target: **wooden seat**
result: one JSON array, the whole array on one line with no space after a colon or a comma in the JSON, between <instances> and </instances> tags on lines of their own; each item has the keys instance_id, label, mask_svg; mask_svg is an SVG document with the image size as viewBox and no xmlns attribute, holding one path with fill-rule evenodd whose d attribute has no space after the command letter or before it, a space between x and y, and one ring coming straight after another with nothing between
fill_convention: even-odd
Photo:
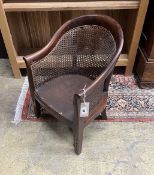
<instances>
[{"instance_id":1,"label":"wooden seat","mask_svg":"<svg viewBox=\"0 0 154 175\"><path fill-rule=\"evenodd\" d=\"M49 43L41 50L31 55L24 57L28 71L28 76L31 94L34 105L35 115L40 117L42 107L50 114L57 119L65 122L72 129L74 138L74 146L76 154L80 154L82 149L83 132L85 127L101 113L103 114L102 117L106 119L106 106L108 94L108 89L113 70L121 52L123 45L123 33L119 24L113 19L111 17L98 15L86 15L71 20L62 25L58 31L55 34ZM87 101L88 106L86 109L81 107L86 104ZM81 115L81 112L87 111L88 111L85 115ZM84 88L84 90L80 91Z\"/></svg>"},{"instance_id":2,"label":"wooden seat","mask_svg":"<svg viewBox=\"0 0 154 175\"><path fill-rule=\"evenodd\" d=\"M50 107L58 113L64 116L64 118L68 119L69 121L73 121L74 115L73 99L75 94L79 93L80 90L84 88L85 85L89 85L92 81L87 77L80 75L64 75L50 80L46 82L38 88L36 90L36 95L40 97L40 101L41 99L46 105Z\"/></svg>"}]
</instances>

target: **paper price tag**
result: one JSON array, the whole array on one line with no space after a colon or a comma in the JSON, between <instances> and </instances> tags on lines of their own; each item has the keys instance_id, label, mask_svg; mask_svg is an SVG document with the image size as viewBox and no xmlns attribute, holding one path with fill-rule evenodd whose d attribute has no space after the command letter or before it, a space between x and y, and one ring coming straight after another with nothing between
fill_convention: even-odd
<instances>
[{"instance_id":1,"label":"paper price tag","mask_svg":"<svg viewBox=\"0 0 154 175\"><path fill-rule=\"evenodd\" d=\"M81 103L80 113L80 117L88 117L89 115L89 102L83 102L85 103Z\"/></svg>"}]
</instances>

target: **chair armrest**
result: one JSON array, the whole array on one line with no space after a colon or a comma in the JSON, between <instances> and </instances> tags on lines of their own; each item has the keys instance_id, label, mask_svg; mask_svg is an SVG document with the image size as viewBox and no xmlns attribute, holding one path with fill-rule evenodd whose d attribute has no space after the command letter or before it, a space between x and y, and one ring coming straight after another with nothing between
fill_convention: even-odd
<instances>
[{"instance_id":1,"label":"chair armrest","mask_svg":"<svg viewBox=\"0 0 154 175\"><path fill-rule=\"evenodd\" d=\"M40 50L34 53L23 57L23 58L25 62L27 67L28 77L30 83L31 95L34 92L36 84L36 76L34 79L33 69L32 65L45 57L52 51L58 42L61 37L62 37L64 33L66 33L69 28L67 26L69 22L70 24L70 21L67 22L60 27L58 31L54 34L52 38L47 45ZM44 80L38 77L37 79L43 81L44 81Z\"/></svg>"},{"instance_id":2,"label":"chair armrest","mask_svg":"<svg viewBox=\"0 0 154 175\"><path fill-rule=\"evenodd\" d=\"M99 105L102 100L104 105L106 106L108 93L108 89L110 81L113 71L114 68L118 58L119 58L120 53L121 52L117 53L114 60L112 61L104 72L92 82L89 86L85 88L85 94L86 96L85 101L90 103L90 109L89 113L95 116L96 115L98 115L98 109L97 112L94 112L96 107ZM74 95L74 104L76 104L79 106L74 106L74 110L77 111L79 111L80 108L80 105L83 101L84 94L83 91L79 93ZM78 118L79 116L79 112L78 113ZM99 111L100 113L103 111Z\"/></svg>"},{"instance_id":3,"label":"chair armrest","mask_svg":"<svg viewBox=\"0 0 154 175\"><path fill-rule=\"evenodd\" d=\"M61 26L53 36L47 45L40 50L32 54L28 55L24 57L24 61L25 61L27 66L31 65L33 62L41 60L43 58L49 54L56 45L59 40L63 35L65 33L70 29L69 26L69 25L71 22L71 20L68 21Z\"/></svg>"},{"instance_id":4,"label":"chair armrest","mask_svg":"<svg viewBox=\"0 0 154 175\"><path fill-rule=\"evenodd\" d=\"M26 65L30 65L34 62L36 62L40 60L46 56L48 55L51 50L50 43L48 43L45 47L36 52L29 55L24 56L23 58L26 63Z\"/></svg>"},{"instance_id":5,"label":"chair armrest","mask_svg":"<svg viewBox=\"0 0 154 175\"><path fill-rule=\"evenodd\" d=\"M99 85L103 83L104 85L104 82L109 75L112 74L114 68L118 58L119 58L120 54L120 53L119 51L116 55L114 60L112 60L112 61L108 66L105 71L101 74L94 80L92 84L91 84L87 87L85 88L85 92L87 96L91 94ZM83 96L83 92L81 92L77 94L79 95L77 96L81 96L81 97Z\"/></svg>"},{"instance_id":6,"label":"chair armrest","mask_svg":"<svg viewBox=\"0 0 154 175\"><path fill-rule=\"evenodd\" d=\"M58 40L58 36L53 36L53 37L46 46L41 49L38 51L32 54L25 56L23 57L25 58L23 58L26 63L27 66L31 66L30 65L34 63L32 62L36 62L40 60L49 54L55 46L57 44Z\"/></svg>"}]
</instances>

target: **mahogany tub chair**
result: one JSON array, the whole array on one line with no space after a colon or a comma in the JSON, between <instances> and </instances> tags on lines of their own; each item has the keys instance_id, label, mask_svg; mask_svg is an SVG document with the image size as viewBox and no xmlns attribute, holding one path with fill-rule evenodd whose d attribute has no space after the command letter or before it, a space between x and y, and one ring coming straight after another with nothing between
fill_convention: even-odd
<instances>
[{"instance_id":1,"label":"mahogany tub chair","mask_svg":"<svg viewBox=\"0 0 154 175\"><path fill-rule=\"evenodd\" d=\"M115 20L108 16L96 15L86 15L68 21L62 25L58 31L54 35L48 44L44 48L33 54L24 57L28 72L29 85L32 99L34 104L35 115L40 116L41 112L41 108L45 109L51 115L59 120L64 122L72 129L74 137L74 145L76 154L80 154L82 149L83 132L84 128L100 114L102 113L105 119L109 83L112 73L123 46L123 33L121 27Z\"/></svg>"}]
</instances>

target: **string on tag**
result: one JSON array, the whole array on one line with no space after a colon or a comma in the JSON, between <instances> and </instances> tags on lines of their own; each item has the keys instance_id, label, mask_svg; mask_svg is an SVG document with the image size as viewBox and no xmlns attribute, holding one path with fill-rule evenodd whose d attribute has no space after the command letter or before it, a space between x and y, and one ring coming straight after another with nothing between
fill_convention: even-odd
<instances>
[{"instance_id":1,"label":"string on tag","mask_svg":"<svg viewBox=\"0 0 154 175\"><path fill-rule=\"evenodd\" d=\"M86 84L83 89L80 90L83 92L82 97L83 102L81 103L80 110L80 117L88 117L89 115L89 102L86 102L86 89L85 91L86 87Z\"/></svg>"},{"instance_id":2,"label":"string on tag","mask_svg":"<svg viewBox=\"0 0 154 175\"><path fill-rule=\"evenodd\" d=\"M86 89L85 91L86 85L86 83L83 89L80 90L83 91L83 95L82 98L84 103L85 103L86 93Z\"/></svg>"}]
</instances>

